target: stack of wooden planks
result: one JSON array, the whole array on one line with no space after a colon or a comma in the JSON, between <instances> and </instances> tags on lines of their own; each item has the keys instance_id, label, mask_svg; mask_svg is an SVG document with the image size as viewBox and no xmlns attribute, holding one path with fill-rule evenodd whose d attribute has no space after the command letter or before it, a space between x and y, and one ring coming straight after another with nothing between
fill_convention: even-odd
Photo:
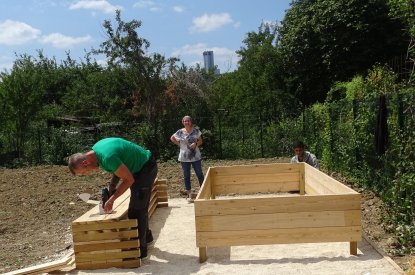
<instances>
[{"instance_id":1,"label":"stack of wooden planks","mask_svg":"<svg viewBox=\"0 0 415 275\"><path fill-rule=\"evenodd\" d=\"M114 204L112 213L103 215L99 214L99 205L96 206L77 219L72 224L72 230L76 268L79 269L98 269L114 267L123 268L131 268L141 266L139 243L137 225L137 219L128 220L127 217L128 208L130 197L130 192L128 189L124 194L117 199ZM168 207L167 181L156 179L153 186L149 209L149 217L150 219L157 207Z\"/></svg>"}]
</instances>

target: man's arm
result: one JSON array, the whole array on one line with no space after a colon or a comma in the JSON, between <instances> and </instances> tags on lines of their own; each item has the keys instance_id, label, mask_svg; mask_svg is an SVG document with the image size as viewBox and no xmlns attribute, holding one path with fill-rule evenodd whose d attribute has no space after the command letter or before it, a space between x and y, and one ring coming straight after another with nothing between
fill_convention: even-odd
<instances>
[{"instance_id":1,"label":"man's arm","mask_svg":"<svg viewBox=\"0 0 415 275\"><path fill-rule=\"evenodd\" d=\"M320 170L320 165L318 160L315 155L310 153L310 158L312 162L312 164L311 165L317 169Z\"/></svg>"},{"instance_id":2,"label":"man's arm","mask_svg":"<svg viewBox=\"0 0 415 275\"><path fill-rule=\"evenodd\" d=\"M119 183L120 178L114 174L113 175L111 181L109 183L108 188L110 196L112 194L116 191L118 183Z\"/></svg>"},{"instance_id":3,"label":"man's arm","mask_svg":"<svg viewBox=\"0 0 415 275\"><path fill-rule=\"evenodd\" d=\"M134 182L134 178L132 174L129 169L124 165L126 164L121 164L117 170L115 172L115 176L122 180L115 192L108 200L105 204L104 209L105 212L111 212L113 205L114 201L124 193Z\"/></svg>"}]
</instances>

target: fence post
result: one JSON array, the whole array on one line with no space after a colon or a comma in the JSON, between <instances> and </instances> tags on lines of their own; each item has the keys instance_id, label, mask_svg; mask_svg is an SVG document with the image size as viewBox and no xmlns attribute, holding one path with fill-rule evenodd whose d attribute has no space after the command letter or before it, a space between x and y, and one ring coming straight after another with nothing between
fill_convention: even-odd
<instances>
[{"instance_id":1,"label":"fence post","mask_svg":"<svg viewBox=\"0 0 415 275\"><path fill-rule=\"evenodd\" d=\"M40 130L38 127L37 131L38 143L38 163L41 163L42 161L42 151L41 136Z\"/></svg>"},{"instance_id":2,"label":"fence post","mask_svg":"<svg viewBox=\"0 0 415 275\"><path fill-rule=\"evenodd\" d=\"M223 157L222 140L222 120L224 116L227 112L227 110L225 109L217 109L217 110L219 114L219 137L220 153L220 159L224 158Z\"/></svg>"},{"instance_id":3,"label":"fence post","mask_svg":"<svg viewBox=\"0 0 415 275\"><path fill-rule=\"evenodd\" d=\"M261 112L259 116L260 122L260 137L261 153L261 157L264 158L264 153L263 138L263 124Z\"/></svg>"}]
</instances>

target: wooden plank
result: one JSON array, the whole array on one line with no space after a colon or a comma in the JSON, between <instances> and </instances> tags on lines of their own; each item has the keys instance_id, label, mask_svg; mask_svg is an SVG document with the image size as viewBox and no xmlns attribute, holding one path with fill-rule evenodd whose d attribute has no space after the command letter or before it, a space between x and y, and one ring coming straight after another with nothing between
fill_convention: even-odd
<instances>
[{"instance_id":1,"label":"wooden plank","mask_svg":"<svg viewBox=\"0 0 415 275\"><path fill-rule=\"evenodd\" d=\"M168 202L168 197L158 197L157 199L157 203L162 202Z\"/></svg>"},{"instance_id":2,"label":"wooden plank","mask_svg":"<svg viewBox=\"0 0 415 275\"><path fill-rule=\"evenodd\" d=\"M304 164L305 170L305 178L306 184L314 183L312 184L314 185L317 183L322 186L326 189L330 191L331 191L332 194L349 194L349 193L353 194L357 193L357 192L331 177L324 173L307 164Z\"/></svg>"},{"instance_id":3,"label":"wooden plank","mask_svg":"<svg viewBox=\"0 0 415 275\"><path fill-rule=\"evenodd\" d=\"M233 215L275 213L283 213L300 212L305 210L310 211L325 211L356 210L360 210L360 194L348 194L346 195L331 195L301 196L297 195L291 196L283 196L260 198L247 198L223 199L219 198L214 200L195 200L195 216L226 215Z\"/></svg>"},{"instance_id":4,"label":"wooden plank","mask_svg":"<svg viewBox=\"0 0 415 275\"><path fill-rule=\"evenodd\" d=\"M76 261L77 263L98 261L105 261L118 259L133 258L138 258L140 255L140 251L141 250L137 249L136 250L120 251L115 252L109 251L103 251L98 253L96 252L85 252L77 253L76 256Z\"/></svg>"},{"instance_id":5,"label":"wooden plank","mask_svg":"<svg viewBox=\"0 0 415 275\"><path fill-rule=\"evenodd\" d=\"M228 184L230 185L235 184L258 183L276 183L295 182L299 183L299 173L295 174L296 173L269 173L267 174L253 174L245 175L247 174L227 175L216 175L215 182L216 185L223 184Z\"/></svg>"},{"instance_id":6,"label":"wooden plank","mask_svg":"<svg viewBox=\"0 0 415 275\"><path fill-rule=\"evenodd\" d=\"M209 167L207 172L205 176L204 182L202 185L196 198L196 200L207 199L209 199L211 195L211 184L212 174L212 169L213 168Z\"/></svg>"},{"instance_id":7,"label":"wooden plank","mask_svg":"<svg viewBox=\"0 0 415 275\"><path fill-rule=\"evenodd\" d=\"M72 224L72 232L87 231L95 230L116 229L124 229L128 228L137 227L138 225L137 219L128 219L124 220L108 222L97 222L93 223L77 224Z\"/></svg>"},{"instance_id":8,"label":"wooden plank","mask_svg":"<svg viewBox=\"0 0 415 275\"><path fill-rule=\"evenodd\" d=\"M166 191L157 191L157 197L167 197L168 196L168 192Z\"/></svg>"},{"instance_id":9,"label":"wooden plank","mask_svg":"<svg viewBox=\"0 0 415 275\"><path fill-rule=\"evenodd\" d=\"M158 208L164 207L168 207L168 202L158 202L157 207Z\"/></svg>"},{"instance_id":10,"label":"wooden plank","mask_svg":"<svg viewBox=\"0 0 415 275\"><path fill-rule=\"evenodd\" d=\"M121 249L138 248L140 244L139 239L134 239L136 240L120 241L111 242L83 243L74 243L74 252L77 253L82 252L99 251L106 250Z\"/></svg>"},{"instance_id":11,"label":"wooden plank","mask_svg":"<svg viewBox=\"0 0 415 275\"><path fill-rule=\"evenodd\" d=\"M303 163L300 163L299 180L299 191L300 195L304 195L305 193L305 167Z\"/></svg>"},{"instance_id":12,"label":"wooden plank","mask_svg":"<svg viewBox=\"0 0 415 275\"><path fill-rule=\"evenodd\" d=\"M29 267L9 272L8 275L13 275L32 274L39 274L53 271L58 270L68 265L71 260L73 259L73 255L72 254L70 255L65 257L61 259L39 265Z\"/></svg>"},{"instance_id":13,"label":"wooden plank","mask_svg":"<svg viewBox=\"0 0 415 275\"><path fill-rule=\"evenodd\" d=\"M266 183L256 182L246 183L238 184L240 183L229 184L225 184L215 183L215 195L225 194L229 194L233 193L238 194L244 194L251 193L251 194L259 192L268 193L268 192L275 193L281 193L293 191L299 191L299 181L295 181L291 182L286 182L272 183L264 182Z\"/></svg>"},{"instance_id":14,"label":"wooden plank","mask_svg":"<svg viewBox=\"0 0 415 275\"><path fill-rule=\"evenodd\" d=\"M151 204L150 204L148 212L149 219L151 218L154 212L158 205L158 204L159 203L155 202Z\"/></svg>"},{"instance_id":15,"label":"wooden plank","mask_svg":"<svg viewBox=\"0 0 415 275\"><path fill-rule=\"evenodd\" d=\"M156 187L157 192L166 192L168 191L168 187L167 184L158 184Z\"/></svg>"},{"instance_id":16,"label":"wooden plank","mask_svg":"<svg viewBox=\"0 0 415 275\"><path fill-rule=\"evenodd\" d=\"M195 217L196 231L200 232L211 231L222 231L239 230L243 231L247 230L264 229L289 228L312 227L312 228L323 227L341 227L356 226L361 224L361 214L360 210L350 210L346 211L333 211L311 212L283 213L260 214L246 215L209 216Z\"/></svg>"},{"instance_id":17,"label":"wooden plank","mask_svg":"<svg viewBox=\"0 0 415 275\"><path fill-rule=\"evenodd\" d=\"M112 240L117 239L115 240L124 239L130 239L136 237L138 237L138 231L139 230L136 229L132 230L121 231L111 232L99 232L93 231L85 233L83 232L73 232L73 241L76 242L99 241L104 240Z\"/></svg>"},{"instance_id":18,"label":"wooden plank","mask_svg":"<svg viewBox=\"0 0 415 275\"><path fill-rule=\"evenodd\" d=\"M141 259L135 259L131 260L118 261L110 262L94 262L76 263L76 267L77 269L86 270L101 269L105 269L113 267L118 268L131 268L140 267L141 265Z\"/></svg>"},{"instance_id":19,"label":"wooden plank","mask_svg":"<svg viewBox=\"0 0 415 275\"><path fill-rule=\"evenodd\" d=\"M149 202L150 204L156 202L157 200L157 192L155 192L151 193L151 194Z\"/></svg>"},{"instance_id":20,"label":"wooden plank","mask_svg":"<svg viewBox=\"0 0 415 275\"><path fill-rule=\"evenodd\" d=\"M323 195L319 193L323 193L323 191L319 192L318 187L319 187L318 185L316 186L311 185L313 184L305 183L305 194L310 195L319 195L317 196Z\"/></svg>"},{"instance_id":21,"label":"wooden plank","mask_svg":"<svg viewBox=\"0 0 415 275\"><path fill-rule=\"evenodd\" d=\"M128 188L117 200L115 200L113 208L113 212L110 214L102 214L104 215L99 214L99 206L97 205L93 208L74 221L72 222L75 223L85 223L93 221L108 220L118 220L122 218L125 214L125 208L121 206L126 203L128 204L129 203L130 191ZM120 209L117 208L120 207Z\"/></svg>"},{"instance_id":22,"label":"wooden plank","mask_svg":"<svg viewBox=\"0 0 415 275\"><path fill-rule=\"evenodd\" d=\"M108 216L104 218L106 219L110 219L116 221L120 220L127 219L128 214L128 210L130 201L130 198L129 198L122 203L124 204L119 205L117 209L115 210L120 213L113 213L118 216L114 217L110 216L113 214L108 214Z\"/></svg>"},{"instance_id":23,"label":"wooden plank","mask_svg":"<svg viewBox=\"0 0 415 275\"><path fill-rule=\"evenodd\" d=\"M297 228L281 229L259 230L236 231L204 232L196 232L196 247L218 247L225 246L248 245L275 244L304 243L337 242L356 242L361 241L361 226L352 226L348 227L335 227L313 228Z\"/></svg>"},{"instance_id":24,"label":"wooden plank","mask_svg":"<svg viewBox=\"0 0 415 275\"><path fill-rule=\"evenodd\" d=\"M284 173L289 173L298 174L299 170L299 165L295 164L285 163L278 163L276 164L263 164L247 165L225 166L219 166L213 167L215 175L219 175L223 176L230 175L246 175L255 174L259 175L263 174Z\"/></svg>"},{"instance_id":25,"label":"wooden plank","mask_svg":"<svg viewBox=\"0 0 415 275\"><path fill-rule=\"evenodd\" d=\"M163 186L167 187L167 179L157 179L156 182L156 184L158 187Z\"/></svg>"}]
</instances>

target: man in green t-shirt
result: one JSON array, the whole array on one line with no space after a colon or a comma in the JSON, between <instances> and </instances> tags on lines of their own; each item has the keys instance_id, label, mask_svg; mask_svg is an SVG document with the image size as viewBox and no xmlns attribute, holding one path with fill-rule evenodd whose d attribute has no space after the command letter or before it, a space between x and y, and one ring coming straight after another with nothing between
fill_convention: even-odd
<instances>
[{"instance_id":1,"label":"man in green t-shirt","mask_svg":"<svg viewBox=\"0 0 415 275\"><path fill-rule=\"evenodd\" d=\"M124 193L129 187L131 191L130 202L128 212L128 219L138 219L138 227L140 243L141 258L147 258L147 244L153 242L153 237L148 224L148 208L151 195L152 185L157 175L158 168L155 160L150 151L130 141L120 138L106 138L99 141L86 153L78 153L71 155L68 159L68 166L73 175L87 175L91 172L100 168L113 174L109 187L109 194L112 194L103 207L105 212L108 213L112 211L114 201ZM122 180L118 185L119 179Z\"/></svg>"}]
</instances>

